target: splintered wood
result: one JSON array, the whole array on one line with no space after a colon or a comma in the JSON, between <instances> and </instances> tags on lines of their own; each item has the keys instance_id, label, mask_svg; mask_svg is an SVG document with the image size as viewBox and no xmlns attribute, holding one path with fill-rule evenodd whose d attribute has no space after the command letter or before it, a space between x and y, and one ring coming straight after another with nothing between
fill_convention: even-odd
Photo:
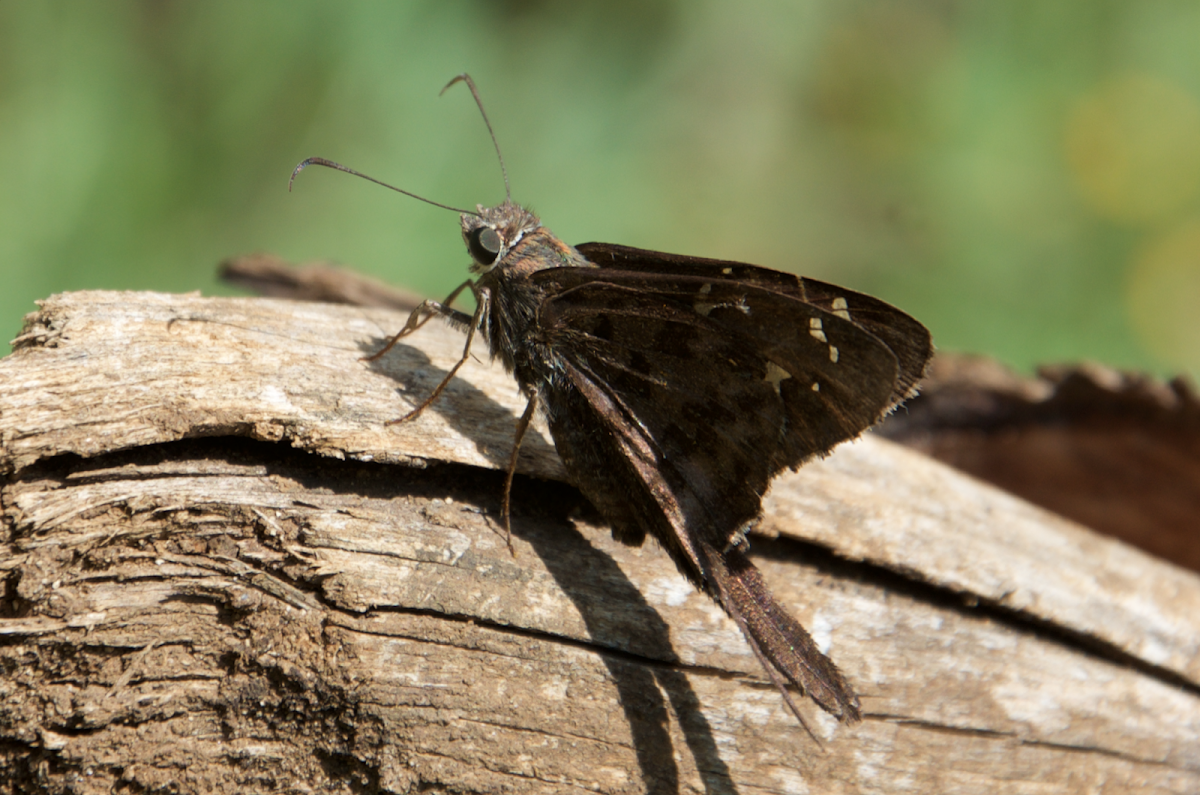
<instances>
[{"instance_id":1,"label":"splintered wood","mask_svg":"<svg viewBox=\"0 0 1200 795\"><path fill-rule=\"evenodd\" d=\"M404 323L397 311L273 300L94 292L54 296L33 316L0 368L0 465L5 523L0 559L6 585L0 644L0 778L19 791L425 791L549 793L728 792L1200 792L1200 578L883 440L868 437L775 482L751 548L773 591L839 664L862 697L864 722L847 728L806 704L822 746L803 733L761 671L735 625L705 596L694 592L660 549L621 547L564 477L543 427L525 439L514 498L514 557L497 527L499 499L521 397L513 381L479 351L434 407L412 423L386 427L432 389L461 352L462 336L432 323L377 362L360 361Z\"/></svg>"}]
</instances>

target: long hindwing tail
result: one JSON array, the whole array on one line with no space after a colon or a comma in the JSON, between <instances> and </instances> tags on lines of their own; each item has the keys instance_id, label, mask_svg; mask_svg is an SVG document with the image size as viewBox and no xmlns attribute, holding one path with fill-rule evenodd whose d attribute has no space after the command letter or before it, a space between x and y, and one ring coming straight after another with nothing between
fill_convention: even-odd
<instances>
[{"instance_id":1,"label":"long hindwing tail","mask_svg":"<svg viewBox=\"0 0 1200 795\"><path fill-rule=\"evenodd\" d=\"M763 666L779 688L790 709L807 729L807 725L786 688L784 678L806 693L824 709L842 720L852 723L861 719L859 700L836 665L818 649L810 634L776 602L757 569L738 548L732 548L723 553L707 549L706 561L708 572L723 606L739 625Z\"/></svg>"}]
</instances>

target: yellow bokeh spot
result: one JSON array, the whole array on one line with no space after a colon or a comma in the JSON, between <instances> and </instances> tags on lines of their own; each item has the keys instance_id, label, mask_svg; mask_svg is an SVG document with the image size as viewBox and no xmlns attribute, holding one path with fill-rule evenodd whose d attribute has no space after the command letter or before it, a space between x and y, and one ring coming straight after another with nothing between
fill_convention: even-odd
<instances>
[{"instance_id":1,"label":"yellow bokeh spot","mask_svg":"<svg viewBox=\"0 0 1200 795\"><path fill-rule=\"evenodd\" d=\"M1134 261L1128 275L1126 296L1133 327L1147 349L1173 369L1189 371L1193 375L1200 374L1200 221L1193 221L1151 242Z\"/></svg>"},{"instance_id":2,"label":"yellow bokeh spot","mask_svg":"<svg viewBox=\"0 0 1200 795\"><path fill-rule=\"evenodd\" d=\"M1135 223L1151 222L1173 212L1194 195L1200 183L1200 107L1192 95L1175 85L1153 77L1139 75L1120 78L1101 85L1079 102L1068 118L1065 137L1066 155L1078 187L1088 204L1100 215L1113 220Z\"/></svg>"}]
</instances>

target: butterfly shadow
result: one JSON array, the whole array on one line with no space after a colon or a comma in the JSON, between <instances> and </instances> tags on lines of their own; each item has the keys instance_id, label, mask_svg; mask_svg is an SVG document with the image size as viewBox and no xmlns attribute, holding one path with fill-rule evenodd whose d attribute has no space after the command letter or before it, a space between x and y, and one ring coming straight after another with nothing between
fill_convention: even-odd
<instances>
[{"instance_id":1,"label":"butterfly shadow","mask_svg":"<svg viewBox=\"0 0 1200 795\"><path fill-rule=\"evenodd\" d=\"M725 763L720 757L711 727L701 710L701 704L671 646L669 626L610 556L592 546L567 515L582 499L572 487L554 485L563 492L571 492L562 500L543 500L546 483L539 483L536 499L529 494L533 481L518 477L513 494L513 535L529 544L582 617L591 641L588 645L599 654L617 688L620 702L630 727L642 777L652 793L677 793L681 787L669 729L668 703L679 724L708 794L719 795L738 792ZM444 373L422 351L399 343L387 356L401 355L405 365L376 368L399 382L398 372L419 369L429 374ZM483 414L495 412L516 421L508 410L463 380L453 384L459 398L484 408ZM470 439L478 422L479 412L472 412L470 419L449 411L441 416ZM508 466L509 451L482 451L502 469ZM373 342L363 348L368 355L379 348ZM441 380L430 377L431 389ZM524 444L538 437L529 433ZM436 402L426 410L438 411ZM539 511L543 518L528 515ZM608 605L621 605L617 612Z\"/></svg>"}]
</instances>

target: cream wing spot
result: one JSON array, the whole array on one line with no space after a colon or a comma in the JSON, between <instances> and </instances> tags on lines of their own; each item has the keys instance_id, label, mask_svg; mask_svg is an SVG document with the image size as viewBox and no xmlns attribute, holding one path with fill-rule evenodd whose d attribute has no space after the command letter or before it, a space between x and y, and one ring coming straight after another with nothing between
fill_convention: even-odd
<instances>
[{"instance_id":1,"label":"cream wing spot","mask_svg":"<svg viewBox=\"0 0 1200 795\"><path fill-rule=\"evenodd\" d=\"M844 320L850 320L850 314L848 310L848 303L844 297L839 297L834 299L831 305L831 308L834 314Z\"/></svg>"},{"instance_id":2,"label":"cream wing spot","mask_svg":"<svg viewBox=\"0 0 1200 795\"><path fill-rule=\"evenodd\" d=\"M811 390L814 392L819 392L820 390L820 386L819 382L814 382L812 385Z\"/></svg>"},{"instance_id":3,"label":"cream wing spot","mask_svg":"<svg viewBox=\"0 0 1200 795\"><path fill-rule=\"evenodd\" d=\"M766 372L763 381L771 384L776 394L781 395L781 389L780 385L783 380L791 378L791 374L784 369L773 362L768 360L766 367Z\"/></svg>"},{"instance_id":4,"label":"cream wing spot","mask_svg":"<svg viewBox=\"0 0 1200 795\"><path fill-rule=\"evenodd\" d=\"M827 343L828 341L822 327L822 322L820 318L810 318L810 328L809 333L813 338L822 343Z\"/></svg>"},{"instance_id":5,"label":"cream wing spot","mask_svg":"<svg viewBox=\"0 0 1200 795\"><path fill-rule=\"evenodd\" d=\"M829 358L832 363L837 363L839 359L839 351L836 346L830 345L829 348Z\"/></svg>"}]
</instances>

